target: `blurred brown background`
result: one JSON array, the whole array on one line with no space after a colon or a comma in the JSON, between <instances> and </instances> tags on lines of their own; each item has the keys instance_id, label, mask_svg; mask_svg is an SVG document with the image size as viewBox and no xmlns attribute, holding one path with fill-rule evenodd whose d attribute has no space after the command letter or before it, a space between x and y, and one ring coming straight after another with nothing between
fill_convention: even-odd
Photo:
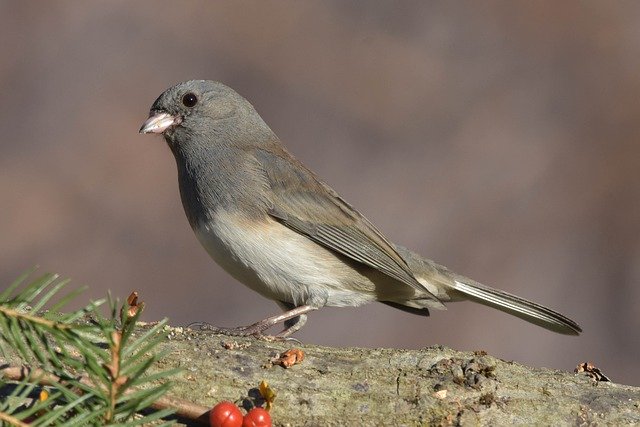
<instances>
[{"instance_id":1,"label":"blurred brown background","mask_svg":"<svg viewBox=\"0 0 640 427\"><path fill-rule=\"evenodd\" d=\"M46 2L1 1L0 6L0 178L1 284L36 264L90 287L89 297L104 297L108 289L122 298L135 288L147 304L146 320L168 317L175 326L199 320L234 327L278 312L277 307L231 279L211 261L191 233L179 202L174 161L162 138L136 134L154 99L171 84L193 78L220 79L248 98L286 144L299 157L373 221L390 238L475 279L546 304L577 320L586 332L578 338L557 335L501 313L469 303L456 303L424 320L378 304L356 309L325 309L314 314L298 337L306 342L343 346L422 347L439 343L459 349L483 349L505 359L571 371L579 361L592 361L617 382L640 385L640 370L640 3L630 2L276 2Z\"/></svg>"}]
</instances>

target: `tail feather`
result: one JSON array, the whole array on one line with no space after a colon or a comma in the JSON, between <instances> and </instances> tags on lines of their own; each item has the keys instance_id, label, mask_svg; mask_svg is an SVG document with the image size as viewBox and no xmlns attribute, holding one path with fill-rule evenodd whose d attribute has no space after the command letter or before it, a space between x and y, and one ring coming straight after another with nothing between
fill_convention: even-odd
<instances>
[{"instance_id":1,"label":"tail feather","mask_svg":"<svg viewBox=\"0 0 640 427\"><path fill-rule=\"evenodd\" d=\"M463 282L459 280L455 280L452 286L457 292L463 295L467 299L505 312L542 327L558 333L569 335L578 335L583 331L577 323L561 314L541 305L509 293L483 285L470 280Z\"/></svg>"},{"instance_id":2,"label":"tail feather","mask_svg":"<svg viewBox=\"0 0 640 427\"><path fill-rule=\"evenodd\" d=\"M395 245L396 249L406 262L420 283L424 284L429 291L443 301L470 300L502 311L552 331L568 335L578 335L583 331L577 323L561 314L541 305L509 293L483 285L465 277L455 274L444 267L401 246ZM423 306L428 307L428 299L423 304L419 301L411 300L400 304L419 308Z\"/></svg>"}]
</instances>

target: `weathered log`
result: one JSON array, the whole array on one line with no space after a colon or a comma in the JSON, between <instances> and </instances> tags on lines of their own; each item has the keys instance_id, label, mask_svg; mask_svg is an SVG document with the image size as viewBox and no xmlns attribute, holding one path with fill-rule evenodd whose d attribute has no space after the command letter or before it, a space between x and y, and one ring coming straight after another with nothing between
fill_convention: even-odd
<instances>
[{"instance_id":1,"label":"weathered log","mask_svg":"<svg viewBox=\"0 0 640 427\"><path fill-rule=\"evenodd\" d=\"M175 377L171 394L209 406L225 400L248 403L263 379L278 393L271 412L275 425L288 426L459 425L591 425L596 424L623 425L640 424L640 388L607 382L597 382L582 374L529 367L514 362L501 360L481 352L459 352L439 345L418 350L346 348L333 348L287 342L270 342L249 338L233 338L178 328L171 328L169 338L161 347L169 353L156 368L184 367L184 371ZM269 363L273 358L290 348L300 348L306 355L302 362L288 369Z\"/></svg>"}]
</instances>

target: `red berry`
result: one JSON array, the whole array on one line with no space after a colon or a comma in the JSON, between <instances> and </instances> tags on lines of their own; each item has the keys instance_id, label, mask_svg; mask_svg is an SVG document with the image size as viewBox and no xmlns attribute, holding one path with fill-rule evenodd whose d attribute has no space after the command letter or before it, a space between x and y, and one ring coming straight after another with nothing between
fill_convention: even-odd
<instances>
[{"instance_id":1,"label":"red berry","mask_svg":"<svg viewBox=\"0 0 640 427\"><path fill-rule=\"evenodd\" d=\"M258 407L251 409L245 416L241 427L272 427L272 423L271 418L269 414L265 409Z\"/></svg>"},{"instance_id":2,"label":"red berry","mask_svg":"<svg viewBox=\"0 0 640 427\"><path fill-rule=\"evenodd\" d=\"M242 427L243 418L242 414L237 406L231 402L227 401L223 401L219 403L209 411L209 418L211 427Z\"/></svg>"}]
</instances>

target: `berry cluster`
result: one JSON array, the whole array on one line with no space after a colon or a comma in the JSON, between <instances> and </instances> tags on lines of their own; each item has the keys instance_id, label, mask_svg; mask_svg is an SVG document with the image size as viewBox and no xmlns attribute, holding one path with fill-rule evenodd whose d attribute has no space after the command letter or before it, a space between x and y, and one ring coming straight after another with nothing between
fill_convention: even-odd
<instances>
[{"instance_id":1,"label":"berry cluster","mask_svg":"<svg viewBox=\"0 0 640 427\"><path fill-rule=\"evenodd\" d=\"M269 413L264 409L260 407L256 407L250 410L244 417L238 406L231 402L227 401L223 401L214 406L209 413L210 423L211 427L272 427L272 422Z\"/></svg>"}]
</instances>

